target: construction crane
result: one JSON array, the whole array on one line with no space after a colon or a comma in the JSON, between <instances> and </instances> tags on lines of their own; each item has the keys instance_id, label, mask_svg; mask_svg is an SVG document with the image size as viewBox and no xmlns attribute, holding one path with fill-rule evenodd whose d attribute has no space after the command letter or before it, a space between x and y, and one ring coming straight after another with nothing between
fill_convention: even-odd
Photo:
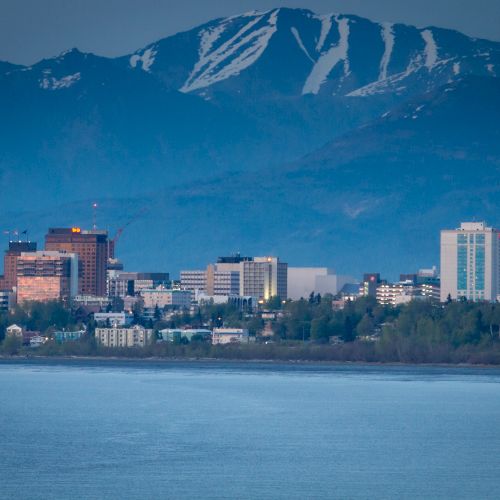
<instances>
[{"instance_id":1,"label":"construction crane","mask_svg":"<svg viewBox=\"0 0 500 500\"><path fill-rule=\"evenodd\" d=\"M144 207L135 214L124 224L118 228L116 232L114 237L108 241L108 254L112 259L114 256L114 252L116 245L125 229L143 215L148 212L148 208Z\"/></svg>"}]
</instances>

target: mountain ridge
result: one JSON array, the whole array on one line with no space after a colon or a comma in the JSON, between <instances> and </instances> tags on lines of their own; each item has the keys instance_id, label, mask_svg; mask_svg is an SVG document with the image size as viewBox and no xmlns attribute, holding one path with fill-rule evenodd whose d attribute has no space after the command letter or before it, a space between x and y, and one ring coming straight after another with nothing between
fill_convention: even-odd
<instances>
[{"instance_id":1,"label":"mountain ridge","mask_svg":"<svg viewBox=\"0 0 500 500\"><path fill-rule=\"evenodd\" d=\"M3 193L1 226L31 225L38 214L39 239L46 225L82 225L91 220L89 200L100 201L102 225L115 230L141 207L150 204L152 210L123 236L121 251L129 266L163 264L172 270L215 258L212 252L280 253L294 264L319 262L353 273L364 271L354 258L371 268L389 269L382 246L372 245L373 255L356 246L356 240L376 238L377 232L402 251L398 266L415 267L418 255L436 264L433 249L416 240L417 251L401 248L391 230L405 238L411 237L404 225L386 226L395 206L408 225L437 234L440 225L455 224L468 213L493 217L498 207L493 187L498 174L498 94L499 43L470 38L451 30L382 23L347 15L318 16L307 10L277 9L219 19L148 45L131 54L117 58L107 58L73 49L28 67L0 66L0 187ZM464 205L463 211L447 207L437 214L441 202ZM484 195L484 203L473 193L466 199L468 185ZM137 240L151 250L150 258L136 244ZM408 186L414 182L425 191L412 191ZM168 246L174 241L178 255Z\"/></svg>"}]
</instances>

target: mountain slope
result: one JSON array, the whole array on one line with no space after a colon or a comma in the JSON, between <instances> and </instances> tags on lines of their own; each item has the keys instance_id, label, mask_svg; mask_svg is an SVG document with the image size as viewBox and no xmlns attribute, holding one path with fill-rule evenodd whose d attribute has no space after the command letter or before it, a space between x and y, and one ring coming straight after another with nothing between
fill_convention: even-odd
<instances>
[{"instance_id":1,"label":"mountain slope","mask_svg":"<svg viewBox=\"0 0 500 500\"><path fill-rule=\"evenodd\" d=\"M50 196L62 196L73 185L84 185L83 194L90 191L89 180L96 184L101 173L108 172L107 190L118 195L124 189L145 192L136 181L136 171L140 169L145 181L169 185L172 179L203 178L207 172L223 172L237 168L254 169L261 165L272 167L312 151L325 142L383 114L397 104L467 75L494 75L499 67L500 44L471 38L450 30L375 23L355 16L335 15L318 16L308 10L275 9L262 13L254 12L215 21L157 42L129 56L111 59L81 53L75 49L28 67L0 66L0 102L3 112L0 118L0 146L4 154L1 165L9 183L9 203L27 197L14 189L7 173L14 171L23 177L22 186L34 179L31 191L43 193L46 188L40 171L49 169L60 180L58 189L50 191Z\"/></svg>"},{"instance_id":2,"label":"mountain slope","mask_svg":"<svg viewBox=\"0 0 500 500\"><path fill-rule=\"evenodd\" d=\"M143 207L151 211L128 228L120 244L119 253L130 267L152 268L160 266L174 272L181 268L202 266L219 254L235 251L252 254L273 253L281 256L292 264L325 264L344 272L359 274L365 271L380 271L390 278L397 278L396 272L439 263L439 230L473 217L485 218L492 224L498 223L500 158L500 83L497 78L469 77L427 94L394 110L390 114L339 138L301 160L278 169L256 172L237 172L199 182L181 184L170 190L150 193L147 198L103 199L100 204L100 221L116 220L116 227ZM56 221L61 224L82 223L91 219L90 200L47 212L42 222ZM24 220L29 221L34 214L27 213Z\"/></svg>"}]
</instances>

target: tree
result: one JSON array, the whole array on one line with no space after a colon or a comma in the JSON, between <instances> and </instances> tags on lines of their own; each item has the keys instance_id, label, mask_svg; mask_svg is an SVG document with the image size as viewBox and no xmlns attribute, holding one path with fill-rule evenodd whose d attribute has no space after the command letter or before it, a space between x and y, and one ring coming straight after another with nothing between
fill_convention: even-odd
<instances>
[{"instance_id":1,"label":"tree","mask_svg":"<svg viewBox=\"0 0 500 500\"><path fill-rule=\"evenodd\" d=\"M370 314L366 313L356 327L356 331L357 335L363 337L367 337L373 335L374 331L374 322L373 318Z\"/></svg>"},{"instance_id":2,"label":"tree","mask_svg":"<svg viewBox=\"0 0 500 500\"><path fill-rule=\"evenodd\" d=\"M159 307L158 304L155 304L154 313L154 317L155 321L157 321L161 319L162 315Z\"/></svg>"},{"instance_id":3,"label":"tree","mask_svg":"<svg viewBox=\"0 0 500 500\"><path fill-rule=\"evenodd\" d=\"M320 317L312 320L311 325L311 339L319 341L327 341L329 337L329 329L328 318L324 317Z\"/></svg>"},{"instance_id":4,"label":"tree","mask_svg":"<svg viewBox=\"0 0 500 500\"><path fill-rule=\"evenodd\" d=\"M266 309L273 310L278 310L282 308L282 301L280 297L278 296L273 296L268 299L264 305Z\"/></svg>"},{"instance_id":5,"label":"tree","mask_svg":"<svg viewBox=\"0 0 500 500\"><path fill-rule=\"evenodd\" d=\"M7 336L4 340L2 344L2 350L5 354L10 355L17 355L19 352L22 346L21 339L18 338L13 336Z\"/></svg>"}]
</instances>

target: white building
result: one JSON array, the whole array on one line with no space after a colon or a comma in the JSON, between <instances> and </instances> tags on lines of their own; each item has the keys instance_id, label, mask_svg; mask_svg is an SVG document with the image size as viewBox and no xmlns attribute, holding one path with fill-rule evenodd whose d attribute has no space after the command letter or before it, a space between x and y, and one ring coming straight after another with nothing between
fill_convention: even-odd
<instances>
[{"instance_id":1,"label":"white building","mask_svg":"<svg viewBox=\"0 0 500 500\"><path fill-rule=\"evenodd\" d=\"M249 335L248 330L244 329L232 328L214 328L212 335L212 344L215 345L221 344L244 343L249 343Z\"/></svg>"},{"instance_id":2,"label":"white building","mask_svg":"<svg viewBox=\"0 0 500 500\"><path fill-rule=\"evenodd\" d=\"M6 334L7 336L21 338L22 340L24 330L23 329L23 328L15 324L12 324L6 328Z\"/></svg>"},{"instance_id":3,"label":"white building","mask_svg":"<svg viewBox=\"0 0 500 500\"><path fill-rule=\"evenodd\" d=\"M31 337L29 341L30 345L30 347L35 347L33 348L39 347L45 343L47 342L47 338L39 335L34 335L36 336Z\"/></svg>"},{"instance_id":4,"label":"white building","mask_svg":"<svg viewBox=\"0 0 500 500\"><path fill-rule=\"evenodd\" d=\"M133 291L133 283L138 277L138 272L127 272L120 270L108 270L107 275L107 295L110 297L118 297L123 299L126 295L131 295Z\"/></svg>"},{"instance_id":5,"label":"white building","mask_svg":"<svg viewBox=\"0 0 500 500\"><path fill-rule=\"evenodd\" d=\"M476 301L484 300L489 301L497 300L500 293L500 231L487 226L485 222L463 222L460 227L454 230L441 230L441 282L440 297L442 302L446 301L449 295L452 299L464 298Z\"/></svg>"},{"instance_id":6,"label":"white building","mask_svg":"<svg viewBox=\"0 0 500 500\"><path fill-rule=\"evenodd\" d=\"M404 281L406 282L392 283L383 283L379 285L376 291L376 296L377 302L383 305L389 305L394 306L407 303L414 299L417 294L417 288L413 281Z\"/></svg>"},{"instance_id":7,"label":"white building","mask_svg":"<svg viewBox=\"0 0 500 500\"><path fill-rule=\"evenodd\" d=\"M109 324L115 326L126 326L131 324L133 319L133 314L124 311L122 312L98 312L94 313L94 320L99 324L107 323L109 320Z\"/></svg>"},{"instance_id":8,"label":"white building","mask_svg":"<svg viewBox=\"0 0 500 500\"><path fill-rule=\"evenodd\" d=\"M153 289L145 289L140 292L144 302L144 308L149 309L153 309L157 307L161 309L165 308L176 309L189 309L191 305L191 292L188 290L178 290L166 289L162 287L160 287Z\"/></svg>"},{"instance_id":9,"label":"white building","mask_svg":"<svg viewBox=\"0 0 500 500\"><path fill-rule=\"evenodd\" d=\"M109 328L96 328L95 332L95 336L97 343L106 347L143 347L153 342L154 338L154 333L152 329L146 329L141 326L137 325L130 328L115 327Z\"/></svg>"},{"instance_id":10,"label":"white building","mask_svg":"<svg viewBox=\"0 0 500 500\"><path fill-rule=\"evenodd\" d=\"M351 282L352 278L337 275L334 270L326 267L288 267L288 298L295 300L302 298L307 299L312 292L323 295L328 294L337 295L345 284Z\"/></svg>"}]
</instances>

